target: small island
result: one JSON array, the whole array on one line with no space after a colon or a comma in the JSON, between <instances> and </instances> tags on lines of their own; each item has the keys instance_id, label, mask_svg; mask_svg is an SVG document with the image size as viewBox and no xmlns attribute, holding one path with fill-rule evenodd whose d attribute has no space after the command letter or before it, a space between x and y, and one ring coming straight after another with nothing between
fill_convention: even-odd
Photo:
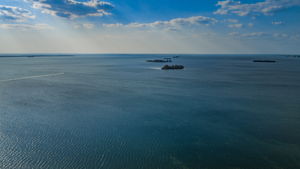
<instances>
[{"instance_id":1,"label":"small island","mask_svg":"<svg viewBox=\"0 0 300 169\"><path fill-rule=\"evenodd\" d=\"M288 57L300 58L300 55L285 55Z\"/></svg>"},{"instance_id":2,"label":"small island","mask_svg":"<svg viewBox=\"0 0 300 169\"><path fill-rule=\"evenodd\" d=\"M184 66L182 65L166 65L162 67L162 70L175 70L184 69Z\"/></svg>"},{"instance_id":3,"label":"small island","mask_svg":"<svg viewBox=\"0 0 300 169\"><path fill-rule=\"evenodd\" d=\"M147 60L147 62L151 62L160 63L172 62L172 60L168 59L156 59L152 60Z\"/></svg>"},{"instance_id":4,"label":"small island","mask_svg":"<svg viewBox=\"0 0 300 169\"><path fill-rule=\"evenodd\" d=\"M277 61L273 60L253 60L253 62L258 62L271 63L275 63Z\"/></svg>"}]
</instances>

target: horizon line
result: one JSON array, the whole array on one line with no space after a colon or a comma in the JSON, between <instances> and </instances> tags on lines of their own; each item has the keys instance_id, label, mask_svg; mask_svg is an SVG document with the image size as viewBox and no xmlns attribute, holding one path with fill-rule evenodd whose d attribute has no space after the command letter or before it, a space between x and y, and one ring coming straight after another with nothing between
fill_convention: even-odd
<instances>
[{"instance_id":1,"label":"horizon line","mask_svg":"<svg viewBox=\"0 0 300 169\"><path fill-rule=\"evenodd\" d=\"M32 53L0 53L0 57L2 57L5 55L17 55L15 56L30 55L34 56L39 55L52 56L61 55L300 55L300 53L296 54L298 53L112 53L71 53L68 52L64 53L40 53L34 52Z\"/></svg>"}]
</instances>

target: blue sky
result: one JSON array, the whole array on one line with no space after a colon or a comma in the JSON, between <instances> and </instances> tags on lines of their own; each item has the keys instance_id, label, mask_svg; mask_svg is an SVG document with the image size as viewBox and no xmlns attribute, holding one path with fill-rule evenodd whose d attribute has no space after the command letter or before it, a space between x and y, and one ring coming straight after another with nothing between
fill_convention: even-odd
<instances>
[{"instance_id":1,"label":"blue sky","mask_svg":"<svg viewBox=\"0 0 300 169\"><path fill-rule=\"evenodd\" d=\"M283 53L291 54L300 53L299 47L300 43L300 0L211 0L203 1L187 0L183 1L175 0L111 0L107 1L97 0L0 0L0 53Z\"/></svg>"}]
</instances>

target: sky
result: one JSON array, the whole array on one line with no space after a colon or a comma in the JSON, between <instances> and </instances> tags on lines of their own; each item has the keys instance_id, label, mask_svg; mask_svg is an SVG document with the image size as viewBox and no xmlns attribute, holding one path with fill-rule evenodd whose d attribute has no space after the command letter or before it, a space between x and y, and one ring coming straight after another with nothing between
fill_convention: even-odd
<instances>
[{"instance_id":1,"label":"sky","mask_svg":"<svg viewBox=\"0 0 300 169\"><path fill-rule=\"evenodd\" d=\"M184 53L207 54L300 54L300 0L188 0L182 1L174 0L48 0L0 0L0 53Z\"/></svg>"}]
</instances>

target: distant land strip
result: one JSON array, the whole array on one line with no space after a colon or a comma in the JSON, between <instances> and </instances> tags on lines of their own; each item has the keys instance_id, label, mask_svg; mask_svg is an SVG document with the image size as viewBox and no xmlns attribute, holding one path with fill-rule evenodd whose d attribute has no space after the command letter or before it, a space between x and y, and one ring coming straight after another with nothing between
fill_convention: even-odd
<instances>
[{"instance_id":1,"label":"distant land strip","mask_svg":"<svg viewBox=\"0 0 300 169\"><path fill-rule=\"evenodd\" d=\"M19 55L8 55L10 54L6 55L1 55L0 53L0 58L3 57L3 58L6 57L65 57L76 56L74 55L70 55L64 54L58 55L60 54L55 54L43 55L44 54L40 55L36 54L38 55L21 55L23 54Z\"/></svg>"},{"instance_id":2,"label":"distant land strip","mask_svg":"<svg viewBox=\"0 0 300 169\"><path fill-rule=\"evenodd\" d=\"M5 82L16 81L20 80L33 79L46 77L59 76L65 74L63 73L56 73L54 74L39 75L33 76L28 76L17 78L8 79L4 80L0 80L0 83Z\"/></svg>"}]
</instances>

